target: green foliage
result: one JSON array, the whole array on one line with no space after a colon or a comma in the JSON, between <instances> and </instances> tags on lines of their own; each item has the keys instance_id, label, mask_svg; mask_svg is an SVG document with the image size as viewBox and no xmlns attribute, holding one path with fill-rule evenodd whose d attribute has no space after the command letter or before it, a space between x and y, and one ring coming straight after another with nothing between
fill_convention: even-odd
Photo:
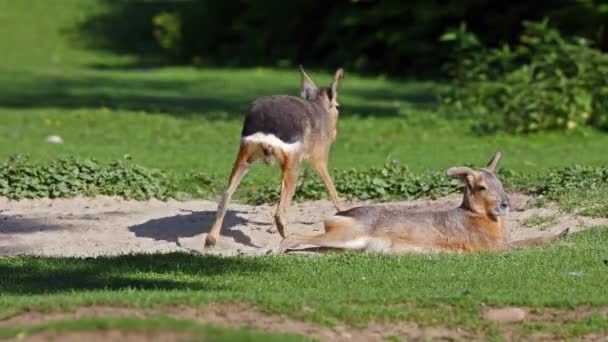
<instances>
[{"instance_id":1,"label":"green foliage","mask_svg":"<svg viewBox=\"0 0 608 342\"><path fill-rule=\"evenodd\" d=\"M608 176L608 166L595 167L575 165L571 167L556 168L541 172L535 175L526 175L507 171L508 176L502 178L515 189L538 195L528 204L537 207L542 207L549 201L556 201L562 210L579 214L584 216L599 217L608 217Z\"/></svg>"},{"instance_id":2,"label":"green foliage","mask_svg":"<svg viewBox=\"0 0 608 342\"><path fill-rule=\"evenodd\" d=\"M530 205L541 206L548 201L557 201L565 211L576 211L582 215L596 217L608 217L608 201L605 195L608 191L608 167L577 166L556 168L534 174L525 174L502 168L497 174L506 187L514 191L523 191L537 196ZM407 167L395 162L380 167L358 170L334 171L333 177L336 188L341 197L350 199L382 201L391 200L407 200L421 198L434 198L460 191L462 186L459 180L449 178L440 172L430 171L416 173L412 172ZM315 200L327 197L327 190L314 172L306 169L298 180L295 200ZM280 188L275 184L262 186L245 194L246 202L257 204L278 202ZM555 217L532 217L525 225L539 225L546 227L554 223Z\"/></svg>"},{"instance_id":3,"label":"green foliage","mask_svg":"<svg viewBox=\"0 0 608 342\"><path fill-rule=\"evenodd\" d=\"M334 183L339 194L343 197L351 199L381 201L395 199L407 200L421 198L435 198L459 191L462 186L459 180L447 177L441 172L434 171L416 172L411 172L407 166L401 165L397 161L383 165L385 166L358 170L335 170L333 176ZM564 199L584 189L588 191L597 191L601 198L605 193L608 183L608 167L594 167L577 165L572 167L556 168L534 174L525 174L502 168L498 172L499 177L507 188L517 191L522 191L538 195L540 201L548 200L566 203ZM314 172L306 169L299 178L295 198L299 200L313 200L326 198L327 190ZM265 185L247 194L245 198L250 203L265 203L278 201L280 189L275 185ZM601 206L603 202L594 196L592 201L574 201L580 204L577 208L583 207L588 208L594 207L591 202L596 202L597 206Z\"/></svg>"},{"instance_id":4,"label":"green foliage","mask_svg":"<svg viewBox=\"0 0 608 342\"><path fill-rule=\"evenodd\" d=\"M257 1L253 0L231 1L201 0L179 1L127 1L101 0L108 11L88 17L78 29L87 35L92 45L141 56L145 59L152 54L164 56L170 62L231 66L286 66L298 64L330 66L340 65L352 70L382 72L396 74L419 73L434 74L448 53L437 40L446 26L456 25L463 20L469 20L470 27L480 34L480 40L489 44L512 41L522 29L517 25L523 20L548 16L568 33L577 33L608 46L600 34L604 18L600 7L576 1L566 0L519 2L516 7L509 1L453 0L439 4L426 1L403 2L397 1L343 1L295 0L287 2L280 0ZM178 49L167 49L167 35L158 36L158 18L171 27L179 21L179 40L169 39L171 46L179 45ZM573 17L587 20L575 20L575 25L569 23ZM172 13L167 23L165 14Z\"/></svg>"},{"instance_id":5,"label":"green foliage","mask_svg":"<svg viewBox=\"0 0 608 342\"><path fill-rule=\"evenodd\" d=\"M407 166L401 165L397 160L380 167L375 167L365 170L358 170L354 169L339 171L334 171L333 179L336 189L341 196L352 199L367 200L412 199L424 197L435 198L458 190L461 186L458 181L450 179L440 172L432 171L417 173L411 172ZM316 174L306 168L298 181L295 197L297 200L325 198L327 190ZM279 197L279 189L275 186L266 185L254 193L250 193L246 198L250 202L255 203L276 202Z\"/></svg>"},{"instance_id":6,"label":"green foliage","mask_svg":"<svg viewBox=\"0 0 608 342\"><path fill-rule=\"evenodd\" d=\"M46 197L53 198L81 195L89 196L102 195L113 195L140 200L152 198L164 199L172 195L171 181L165 174L159 171L145 168L131 162L128 156L121 160L114 161L106 165L102 165L93 159L86 159L64 158L53 160L48 163L39 163L29 162L25 157L17 156L3 163L0 167L0 195L13 199Z\"/></svg>"},{"instance_id":7,"label":"green foliage","mask_svg":"<svg viewBox=\"0 0 608 342\"><path fill-rule=\"evenodd\" d=\"M449 70L457 80L461 82L465 81L465 67L469 67L469 63L468 57L474 50L480 46L480 42L475 34L467 30L467 26L466 22L462 22L458 28L454 29L448 29L440 38L440 42L445 42L451 45L455 56L455 65L453 70Z\"/></svg>"},{"instance_id":8,"label":"green foliage","mask_svg":"<svg viewBox=\"0 0 608 342\"><path fill-rule=\"evenodd\" d=\"M154 28L154 36L160 47L167 51L171 54L176 56L180 54L182 41L181 32L181 24L180 17L173 13L164 12L157 15L153 18Z\"/></svg>"},{"instance_id":9,"label":"green foliage","mask_svg":"<svg viewBox=\"0 0 608 342\"><path fill-rule=\"evenodd\" d=\"M574 166L551 170L541 175L534 183L537 183L533 187L536 193L542 194L554 199L563 194L581 190L595 190L600 189L608 185L608 167L593 167L576 165Z\"/></svg>"},{"instance_id":10,"label":"green foliage","mask_svg":"<svg viewBox=\"0 0 608 342\"><path fill-rule=\"evenodd\" d=\"M203 198L211 198L220 191L225 184L225 179L212 176L202 172L195 171L187 173L184 177L173 177L174 182L173 186L176 190L176 199Z\"/></svg>"},{"instance_id":11,"label":"green foliage","mask_svg":"<svg viewBox=\"0 0 608 342\"><path fill-rule=\"evenodd\" d=\"M568 212L575 212L580 215L599 218L608 218L608 183L600 184L598 185L594 184L589 188L582 187L578 189L574 187L569 190L556 191L550 194L547 198L557 201L562 209Z\"/></svg>"},{"instance_id":12,"label":"green foliage","mask_svg":"<svg viewBox=\"0 0 608 342\"><path fill-rule=\"evenodd\" d=\"M61 158L44 163L30 161L26 158L18 156L3 162L0 167L0 195L13 199L46 197L53 198L76 196L114 195L140 200L152 198L164 199L171 197L179 199L196 198L210 198L221 191L225 183L225 179L200 172L192 172L182 177L169 176L163 172L133 163L129 156L105 165L93 159ZM450 178L438 171L413 172L406 166L394 161L383 166L364 169L335 170L333 176L334 184L341 197L350 199L383 201L396 199L403 200L422 198L435 198L460 191L462 185L459 180ZM538 194L541 201L548 200L557 201L570 211L581 207L588 216L605 216L605 208L608 204L604 199L608 181L608 167L592 167L574 166L541 172L535 175L518 173L507 169L500 169L499 176L508 188ZM328 197L326 189L316 173L306 168L298 179L295 200L314 200ZM244 201L257 204L279 201L279 188L275 182L266 182L244 191ZM586 194L580 193L583 188Z\"/></svg>"},{"instance_id":13,"label":"green foliage","mask_svg":"<svg viewBox=\"0 0 608 342\"><path fill-rule=\"evenodd\" d=\"M14 154L28 154L30 163L43 168L47 160L67 156L82 160L92 157L104 165L129 153L144 167L161 169L169 174L178 198L190 196L212 198L225 184L235 158L243 113L254 98L263 94L297 94L298 72L264 68L240 69L144 68L125 68L134 60L123 54L111 54L77 48L66 31L80 23L110 39L123 45L119 52L141 47L148 33L153 44L154 16L160 13L179 13L170 7L193 4L198 1L161 2L157 1L63 1L56 3L43 0L3 1L3 24L17 28L12 35L0 35L0 48L3 62L0 66L0 161ZM357 169L356 174L381 165L387 160L398 159L415 175L464 163L480 166L494 149L501 148L506 153L502 165L523 175L542 170L580 163L591 166L604 164L608 135L592 130L581 130L564 136L554 131L531 136L473 136L461 121L426 120L434 115L435 95L445 86L439 82L398 81L380 77L364 77L350 72L340 95L342 106L338 138L332 146L330 166L339 170ZM276 194L279 177L277 168L258 166L248 174L236 195L241 197L269 188ZM478 20L488 20L493 30L482 30L478 22L468 23L482 42L492 42L483 33L506 37L501 16L481 15ZM41 143L50 134L60 135L66 142L59 145ZM397 43L390 48L418 50L428 56L417 44ZM328 83L330 75L312 71L312 76L320 83ZM114 6L131 6L124 16L115 16ZM316 174L301 180L319 185ZM105 32L96 20L107 20L109 32ZM325 190L318 187L312 198L324 197ZM513 182L513 174L504 178L508 184L529 184L525 182ZM210 30L223 30L222 25L209 22ZM436 43L441 31L424 40ZM377 15L393 17L401 15L386 11ZM440 29L458 24L460 19L448 24L441 23ZM416 11L425 12L424 8L437 5L424 3ZM219 7L237 3L212 1ZM375 54L372 63L384 63ZM373 13L366 10L367 20L372 20ZM344 55L346 60L359 51L353 48L354 53ZM395 64L401 67L408 62L404 59ZM375 39L387 39L386 31ZM356 6L367 6L368 2L359 2ZM511 2L500 5L512 7ZM276 5L285 7L285 1ZM84 38L82 30L77 37Z\"/></svg>"},{"instance_id":14,"label":"green foliage","mask_svg":"<svg viewBox=\"0 0 608 342\"><path fill-rule=\"evenodd\" d=\"M444 110L465 113L477 121L473 129L479 133L493 133L499 131L515 133L527 133L555 129L572 129L588 125L603 128L608 127L608 56L593 48L588 40L580 38L570 40L562 37L558 31L550 27L547 20L540 22L524 22L524 30L516 46L505 45L497 48L486 48L474 50L451 65L451 70L458 70L457 77L450 91L443 100ZM455 47L455 54L462 54L460 47Z\"/></svg>"},{"instance_id":15,"label":"green foliage","mask_svg":"<svg viewBox=\"0 0 608 342\"><path fill-rule=\"evenodd\" d=\"M568 212L575 212L580 215L598 218L608 218L608 184L606 184L594 189L589 189L583 188L576 190L572 190L568 192L562 192L553 196L553 198L559 203L560 208Z\"/></svg>"}]
</instances>

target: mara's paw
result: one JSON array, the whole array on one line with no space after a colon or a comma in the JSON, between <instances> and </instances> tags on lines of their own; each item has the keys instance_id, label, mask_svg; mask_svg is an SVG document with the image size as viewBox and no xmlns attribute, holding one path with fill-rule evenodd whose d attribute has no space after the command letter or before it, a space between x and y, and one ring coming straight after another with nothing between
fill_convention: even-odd
<instances>
[{"instance_id":1,"label":"mara's paw","mask_svg":"<svg viewBox=\"0 0 608 342\"><path fill-rule=\"evenodd\" d=\"M208 247L216 245L218 238L219 237L209 234L206 236L205 243L205 247Z\"/></svg>"}]
</instances>

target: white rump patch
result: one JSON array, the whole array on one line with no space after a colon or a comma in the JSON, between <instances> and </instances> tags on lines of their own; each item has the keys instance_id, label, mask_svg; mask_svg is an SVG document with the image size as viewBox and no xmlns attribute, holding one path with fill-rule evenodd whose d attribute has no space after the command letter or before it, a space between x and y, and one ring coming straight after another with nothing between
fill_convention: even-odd
<instances>
[{"instance_id":1,"label":"white rump patch","mask_svg":"<svg viewBox=\"0 0 608 342\"><path fill-rule=\"evenodd\" d=\"M301 142L287 143L272 134L267 134L258 132L252 135L241 138L243 142L252 143L263 144L278 148L287 153L294 152L300 149L301 145Z\"/></svg>"}]
</instances>

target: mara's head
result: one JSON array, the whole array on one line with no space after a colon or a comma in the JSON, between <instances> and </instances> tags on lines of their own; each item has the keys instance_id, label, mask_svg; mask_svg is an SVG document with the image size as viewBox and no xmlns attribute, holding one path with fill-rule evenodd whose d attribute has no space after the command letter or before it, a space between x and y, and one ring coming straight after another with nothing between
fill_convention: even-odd
<instances>
[{"instance_id":1,"label":"mara's head","mask_svg":"<svg viewBox=\"0 0 608 342\"><path fill-rule=\"evenodd\" d=\"M338 69L335 74L334 78L328 87L317 87L310 77L306 73L302 67L300 67L301 75L301 97L307 100L320 103L323 107L330 115L330 117L337 118L339 106L338 99L338 90L340 82L343 79L344 75L343 69Z\"/></svg>"},{"instance_id":2,"label":"mara's head","mask_svg":"<svg viewBox=\"0 0 608 342\"><path fill-rule=\"evenodd\" d=\"M496 152L485 168L478 169L474 169L467 167L453 167L447 170L447 175L453 177L458 177L464 182L464 205L470 210L479 213L488 215L493 218L500 216L505 216L509 213L510 207L510 202L500 180L498 178L495 173L498 162L501 156L501 152Z\"/></svg>"}]
</instances>

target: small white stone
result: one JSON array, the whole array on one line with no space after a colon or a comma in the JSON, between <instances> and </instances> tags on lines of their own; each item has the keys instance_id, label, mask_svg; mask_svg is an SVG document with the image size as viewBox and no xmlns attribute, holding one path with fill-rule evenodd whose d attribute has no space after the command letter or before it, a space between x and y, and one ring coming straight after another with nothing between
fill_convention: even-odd
<instances>
[{"instance_id":1,"label":"small white stone","mask_svg":"<svg viewBox=\"0 0 608 342\"><path fill-rule=\"evenodd\" d=\"M59 136L55 135L50 135L52 136L48 136L46 140L49 143L57 144L61 144L63 143L63 139Z\"/></svg>"}]
</instances>

